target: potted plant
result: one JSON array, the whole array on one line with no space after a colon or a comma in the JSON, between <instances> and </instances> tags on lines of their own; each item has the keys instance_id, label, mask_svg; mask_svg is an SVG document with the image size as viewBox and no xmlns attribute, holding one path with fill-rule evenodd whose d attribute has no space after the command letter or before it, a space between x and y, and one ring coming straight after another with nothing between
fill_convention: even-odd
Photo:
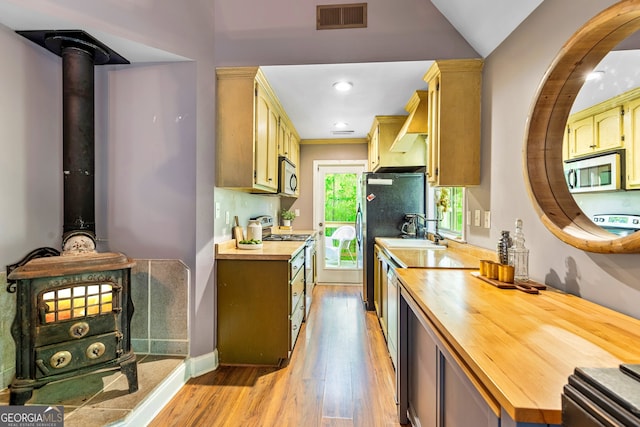
<instances>
[{"instance_id":1,"label":"potted plant","mask_svg":"<svg viewBox=\"0 0 640 427\"><path fill-rule=\"evenodd\" d=\"M281 215L283 226L291 226L291 221L295 219L295 215L294 211L284 209L281 211Z\"/></svg>"}]
</instances>

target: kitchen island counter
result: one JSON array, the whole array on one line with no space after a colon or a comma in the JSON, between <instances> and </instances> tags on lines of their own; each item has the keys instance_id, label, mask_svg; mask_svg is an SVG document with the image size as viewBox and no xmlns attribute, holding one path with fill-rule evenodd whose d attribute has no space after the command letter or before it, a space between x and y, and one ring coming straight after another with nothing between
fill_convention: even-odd
<instances>
[{"instance_id":1,"label":"kitchen island counter","mask_svg":"<svg viewBox=\"0 0 640 427\"><path fill-rule=\"evenodd\" d=\"M517 423L561 424L561 394L564 386L576 367L616 367L622 363L640 363L640 321L578 297L549 288L534 295L511 289L499 289L475 277L467 270L425 269L396 269L402 297L415 317L435 335L440 343L457 363L497 417L504 418L506 414Z\"/></svg>"}]
</instances>

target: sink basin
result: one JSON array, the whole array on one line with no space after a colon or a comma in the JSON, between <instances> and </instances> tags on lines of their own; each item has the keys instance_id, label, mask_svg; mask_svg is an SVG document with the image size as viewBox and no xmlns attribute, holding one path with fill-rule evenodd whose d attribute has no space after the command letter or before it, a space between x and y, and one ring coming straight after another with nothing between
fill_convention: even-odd
<instances>
[{"instance_id":1,"label":"sink basin","mask_svg":"<svg viewBox=\"0 0 640 427\"><path fill-rule=\"evenodd\" d=\"M446 249L446 246L437 244L429 240L423 239L413 239L391 238L379 238L380 241L385 245L390 248L407 248L430 249L437 250Z\"/></svg>"}]
</instances>

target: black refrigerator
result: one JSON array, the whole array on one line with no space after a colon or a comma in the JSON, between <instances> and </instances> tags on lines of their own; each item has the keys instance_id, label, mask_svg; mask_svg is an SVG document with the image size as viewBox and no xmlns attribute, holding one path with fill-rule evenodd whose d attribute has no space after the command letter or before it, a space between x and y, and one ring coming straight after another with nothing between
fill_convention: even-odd
<instances>
[{"instance_id":1,"label":"black refrigerator","mask_svg":"<svg viewBox=\"0 0 640 427\"><path fill-rule=\"evenodd\" d=\"M374 310L374 251L375 237L400 237L405 214L410 213L426 213L426 178L424 173L377 173L367 172L361 175L361 196L358 206L356 217L356 237L358 249L358 260L361 260L363 268L363 299L367 310Z\"/></svg>"}]
</instances>

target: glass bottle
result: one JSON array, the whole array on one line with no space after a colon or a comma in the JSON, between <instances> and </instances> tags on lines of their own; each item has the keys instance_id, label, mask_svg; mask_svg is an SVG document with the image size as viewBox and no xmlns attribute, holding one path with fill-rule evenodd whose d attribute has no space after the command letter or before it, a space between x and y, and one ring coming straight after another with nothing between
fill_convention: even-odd
<instances>
[{"instance_id":1,"label":"glass bottle","mask_svg":"<svg viewBox=\"0 0 640 427\"><path fill-rule=\"evenodd\" d=\"M523 224L521 219L517 219L515 223L516 227L515 233L512 239L512 245L508 251L508 259L509 265L514 265L514 280L526 281L529 279L528 270L528 263L529 251L524 244L525 240L524 235L522 230Z\"/></svg>"}]
</instances>

